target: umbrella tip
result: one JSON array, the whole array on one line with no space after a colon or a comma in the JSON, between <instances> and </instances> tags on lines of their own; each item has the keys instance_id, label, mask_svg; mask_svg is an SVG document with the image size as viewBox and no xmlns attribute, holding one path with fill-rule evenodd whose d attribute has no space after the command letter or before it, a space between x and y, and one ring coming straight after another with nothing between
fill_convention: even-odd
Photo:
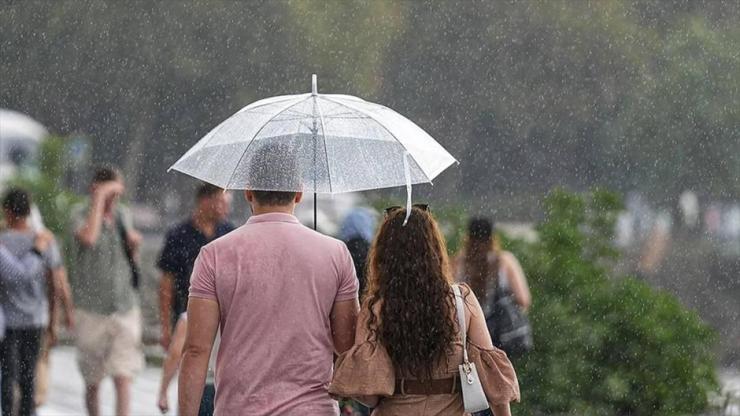
<instances>
[{"instance_id":1,"label":"umbrella tip","mask_svg":"<svg viewBox=\"0 0 740 416\"><path fill-rule=\"evenodd\" d=\"M317 95L317 78L316 74L312 74L312 95Z\"/></svg>"}]
</instances>

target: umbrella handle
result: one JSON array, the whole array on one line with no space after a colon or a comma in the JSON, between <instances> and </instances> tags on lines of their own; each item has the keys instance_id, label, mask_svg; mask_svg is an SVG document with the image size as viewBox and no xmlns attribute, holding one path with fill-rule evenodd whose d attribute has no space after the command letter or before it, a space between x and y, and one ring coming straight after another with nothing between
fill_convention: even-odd
<instances>
[{"instance_id":1,"label":"umbrella handle","mask_svg":"<svg viewBox=\"0 0 740 416\"><path fill-rule=\"evenodd\" d=\"M409 159L409 152L404 152L403 156L404 172L406 184L407 196L406 215L403 224L404 228L406 226L410 217L412 209L412 189L410 168Z\"/></svg>"}]
</instances>

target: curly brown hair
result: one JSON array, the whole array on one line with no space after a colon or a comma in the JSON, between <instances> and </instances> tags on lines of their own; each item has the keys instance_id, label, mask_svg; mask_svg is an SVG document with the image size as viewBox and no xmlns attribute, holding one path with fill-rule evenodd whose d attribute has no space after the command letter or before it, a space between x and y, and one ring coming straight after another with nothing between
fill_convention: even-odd
<instances>
[{"instance_id":1,"label":"curly brown hair","mask_svg":"<svg viewBox=\"0 0 740 416\"><path fill-rule=\"evenodd\" d=\"M386 349L398 374L423 380L432 378L432 372L438 362L450 351L457 335L456 325L453 318L454 296L451 290L452 279L445 241L435 220L429 212L414 207L407 225L403 225L406 209L398 209L390 213L381 226L369 254L368 265L368 288L365 305L369 311L368 329Z\"/></svg>"}]
</instances>

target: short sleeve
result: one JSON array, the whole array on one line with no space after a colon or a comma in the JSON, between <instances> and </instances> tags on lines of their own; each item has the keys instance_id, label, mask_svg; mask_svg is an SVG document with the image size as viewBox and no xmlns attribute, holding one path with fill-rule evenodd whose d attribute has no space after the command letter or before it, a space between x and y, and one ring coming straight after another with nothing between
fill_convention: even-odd
<instances>
[{"instance_id":1,"label":"short sleeve","mask_svg":"<svg viewBox=\"0 0 740 416\"><path fill-rule=\"evenodd\" d=\"M72 224L72 229L75 233L81 229L85 225L87 218L87 209L85 205L81 204L77 204L77 205L73 207L70 216Z\"/></svg>"},{"instance_id":2,"label":"short sleeve","mask_svg":"<svg viewBox=\"0 0 740 416\"><path fill-rule=\"evenodd\" d=\"M179 258L179 252L178 247L182 247L178 243L178 238L176 230L172 230L166 234L165 244L159 257L157 264L158 268L164 272L177 273L180 271L182 263Z\"/></svg>"},{"instance_id":3,"label":"short sleeve","mask_svg":"<svg viewBox=\"0 0 740 416\"><path fill-rule=\"evenodd\" d=\"M190 281L190 288L189 295L190 297L207 299L212 300L217 300L215 281L214 262L213 253L208 250L208 247L203 247L195 261Z\"/></svg>"},{"instance_id":4,"label":"short sleeve","mask_svg":"<svg viewBox=\"0 0 740 416\"><path fill-rule=\"evenodd\" d=\"M63 266L61 254L57 242L53 241L49 246L47 250L44 254L44 258L45 264L48 269L56 269Z\"/></svg>"},{"instance_id":5,"label":"short sleeve","mask_svg":"<svg viewBox=\"0 0 740 416\"><path fill-rule=\"evenodd\" d=\"M339 284L337 293L335 298L335 302L350 300L358 298L359 283L352 258L345 244L341 243L341 255L338 267L339 279Z\"/></svg>"},{"instance_id":6,"label":"short sleeve","mask_svg":"<svg viewBox=\"0 0 740 416\"><path fill-rule=\"evenodd\" d=\"M127 206L119 205L119 215L121 216L121 220L123 224L126 231L130 231L134 229L133 218L130 210Z\"/></svg>"}]
</instances>

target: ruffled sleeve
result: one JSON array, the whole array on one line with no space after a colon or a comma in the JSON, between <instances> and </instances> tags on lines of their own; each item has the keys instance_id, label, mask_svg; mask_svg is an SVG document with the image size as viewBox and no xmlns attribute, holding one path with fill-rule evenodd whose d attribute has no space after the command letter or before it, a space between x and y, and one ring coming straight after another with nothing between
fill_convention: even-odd
<instances>
[{"instance_id":1,"label":"ruffled sleeve","mask_svg":"<svg viewBox=\"0 0 740 416\"><path fill-rule=\"evenodd\" d=\"M342 398L364 396L392 396L395 388L395 372L389 356L385 348L372 341L368 340L354 346L349 350L339 356L335 364L335 370L332 382L329 388L329 393L333 396Z\"/></svg>"},{"instance_id":2,"label":"ruffled sleeve","mask_svg":"<svg viewBox=\"0 0 740 416\"><path fill-rule=\"evenodd\" d=\"M515 371L505 352L496 348L489 349L479 347L473 344L468 344L469 360L475 364L480 380L489 403L494 404L502 404L514 401L520 401L520 389Z\"/></svg>"}]
</instances>

